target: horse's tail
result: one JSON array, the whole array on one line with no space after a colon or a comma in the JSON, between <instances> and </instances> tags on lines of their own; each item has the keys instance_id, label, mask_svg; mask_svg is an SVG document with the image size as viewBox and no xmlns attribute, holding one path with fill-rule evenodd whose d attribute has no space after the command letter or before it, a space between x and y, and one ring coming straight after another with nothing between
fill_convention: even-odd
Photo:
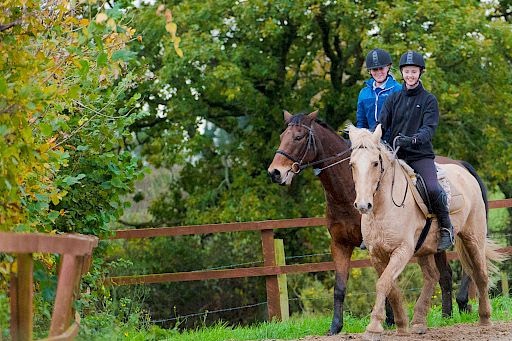
<instances>
[{"instance_id":1,"label":"horse's tail","mask_svg":"<svg viewBox=\"0 0 512 341\"><path fill-rule=\"evenodd\" d=\"M490 281L489 285L492 287L495 284L493 280L499 272L498 264L508 259L510 257L503 253L498 252L500 246L487 237L485 243L485 255L487 268ZM455 249L459 255L460 261L464 269L473 279L474 259L468 252L460 238L455 245ZM481 190L482 198L484 202L486 214L486 220L488 223L489 204L488 202L487 189L482 179L478 174L474 167L468 162L463 160L458 160L477 181Z\"/></svg>"},{"instance_id":2,"label":"horse's tail","mask_svg":"<svg viewBox=\"0 0 512 341\"><path fill-rule=\"evenodd\" d=\"M484 201L486 213L486 219L488 222L489 203L488 205L487 189L481 178L478 174L474 167L468 162L463 160L459 160L460 163L467 169L469 173L473 175L477 181L480 187L483 201Z\"/></svg>"},{"instance_id":3,"label":"horse's tail","mask_svg":"<svg viewBox=\"0 0 512 341\"><path fill-rule=\"evenodd\" d=\"M490 280L489 285L491 287L497 284L492 280L496 278L500 271L497 265L498 264L508 259L510 257L506 254L498 251L500 248L500 246L490 239L486 237L485 246L485 253L486 263L488 274ZM458 237L455 237L458 239L455 245L455 250L457 253L464 271L472 278L474 278L473 274L475 267L475 257L469 253L467 249L462 240Z\"/></svg>"}]
</instances>

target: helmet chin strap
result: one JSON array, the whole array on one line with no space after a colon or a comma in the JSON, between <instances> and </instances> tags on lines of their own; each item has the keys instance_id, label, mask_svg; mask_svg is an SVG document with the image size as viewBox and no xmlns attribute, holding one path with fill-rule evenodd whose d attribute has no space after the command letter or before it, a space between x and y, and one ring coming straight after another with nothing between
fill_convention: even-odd
<instances>
[{"instance_id":1,"label":"helmet chin strap","mask_svg":"<svg viewBox=\"0 0 512 341\"><path fill-rule=\"evenodd\" d=\"M419 75L417 82L410 88L414 88L419 85L420 81L421 81L421 77L424 72L424 69L421 69L420 73L420 77ZM405 79L401 70L400 71L400 72L402 76L402 78L404 81L405 83ZM406 84L407 86L407 83Z\"/></svg>"}]
</instances>

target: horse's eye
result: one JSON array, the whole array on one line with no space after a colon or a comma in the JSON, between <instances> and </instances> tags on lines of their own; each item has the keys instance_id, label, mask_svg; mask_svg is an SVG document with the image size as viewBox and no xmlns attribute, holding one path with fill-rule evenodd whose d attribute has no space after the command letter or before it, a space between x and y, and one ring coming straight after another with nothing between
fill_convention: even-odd
<instances>
[{"instance_id":1,"label":"horse's eye","mask_svg":"<svg viewBox=\"0 0 512 341\"><path fill-rule=\"evenodd\" d=\"M372 163L373 167L376 167L380 164L376 161L375 161Z\"/></svg>"},{"instance_id":2,"label":"horse's eye","mask_svg":"<svg viewBox=\"0 0 512 341\"><path fill-rule=\"evenodd\" d=\"M348 164L350 169L351 168L352 169L353 168L353 164L350 162Z\"/></svg>"},{"instance_id":3,"label":"horse's eye","mask_svg":"<svg viewBox=\"0 0 512 341\"><path fill-rule=\"evenodd\" d=\"M300 141L305 135L297 135L299 136L295 136L294 138L296 141Z\"/></svg>"}]
</instances>

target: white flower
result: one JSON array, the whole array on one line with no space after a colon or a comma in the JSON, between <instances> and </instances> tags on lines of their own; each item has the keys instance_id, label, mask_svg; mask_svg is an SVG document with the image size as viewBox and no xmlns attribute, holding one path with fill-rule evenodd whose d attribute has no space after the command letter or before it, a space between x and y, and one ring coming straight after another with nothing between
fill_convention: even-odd
<instances>
[{"instance_id":1,"label":"white flower","mask_svg":"<svg viewBox=\"0 0 512 341\"><path fill-rule=\"evenodd\" d=\"M421 24L422 28L426 31L435 23L431 21L427 21Z\"/></svg>"},{"instance_id":2,"label":"white flower","mask_svg":"<svg viewBox=\"0 0 512 341\"><path fill-rule=\"evenodd\" d=\"M144 75L145 79L148 80L152 79L156 76L155 75L150 69L147 69Z\"/></svg>"},{"instance_id":3,"label":"white flower","mask_svg":"<svg viewBox=\"0 0 512 341\"><path fill-rule=\"evenodd\" d=\"M162 104L159 104L157 108L157 117L162 119L167 117L166 106Z\"/></svg>"},{"instance_id":4,"label":"white flower","mask_svg":"<svg viewBox=\"0 0 512 341\"><path fill-rule=\"evenodd\" d=\"M195 88L190 88L191 95L193 96L195 100L198 100L200 95L199 91Z\"/></svg>"}]
</instances>

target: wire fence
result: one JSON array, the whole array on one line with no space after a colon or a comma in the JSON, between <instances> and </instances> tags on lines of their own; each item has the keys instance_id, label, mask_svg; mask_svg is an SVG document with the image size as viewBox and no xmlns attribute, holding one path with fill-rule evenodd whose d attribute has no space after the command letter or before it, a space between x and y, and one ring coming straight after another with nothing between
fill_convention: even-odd
<instances>
[{"instance_id":1,"label":"wire fence","mask_svg":"<svg viewBox=\"0 0 512 341\"><path fill-rule=\"evenodd\" d=\"M207 316L214 314L220 314L230 312L256 308L256 307L267 306L267 301L257 303L239 306L220 309L212 310L206 310L199 312L181 315L176 316L163 319L158 319L150 320L150 322L155 324L159 324L176 321L184 320L188 320L189 318L200 317L204 318ZM377 292L373 291L367 292L353 292L347 293L347 297L375 296ZM303 300L316 301L327 301L331 302L333 298L319 297L308 297ZM402 289L402 293L418 293L423 289L420 287L416 287L412 288ZM287 302L296 302L304 299L296 296L295 298L289 298ZM512 282L512 277L508 277L507 280Z\"/></svg>"}]
</instances>

